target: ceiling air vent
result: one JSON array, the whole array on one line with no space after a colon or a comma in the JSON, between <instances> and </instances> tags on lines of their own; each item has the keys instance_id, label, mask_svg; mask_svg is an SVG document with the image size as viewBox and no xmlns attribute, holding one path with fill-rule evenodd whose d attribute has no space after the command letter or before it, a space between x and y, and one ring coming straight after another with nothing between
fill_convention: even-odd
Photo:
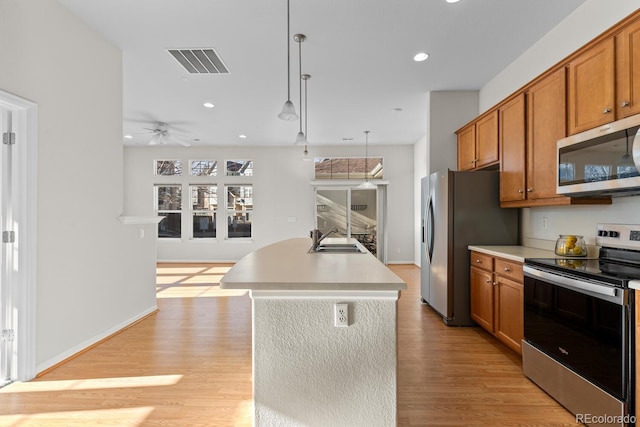
<instances>
[{"instance_id":1,"label":"ceiling air vent","mask_svg":"<svg viewBox=\"0 0 640 427\"><path fill-rule=\"evenodd\" d=\"M227 74L229 71L221 59L217 54L213 48L205 48L203 49L166 49L189 73L196 74Z\"/></svg>"}]
</instances>

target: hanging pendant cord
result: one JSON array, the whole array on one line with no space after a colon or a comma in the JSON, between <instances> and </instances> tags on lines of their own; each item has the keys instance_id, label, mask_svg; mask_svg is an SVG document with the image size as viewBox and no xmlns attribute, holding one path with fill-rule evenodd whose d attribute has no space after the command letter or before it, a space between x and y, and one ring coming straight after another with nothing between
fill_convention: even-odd
<instances>
[{"instance_id":1,"label":"hanging pendant cord","mask_svg":"<svg viewBox=\"0 0 640 427\"><path fill-rule=\"evenodd\" d=\"M287 98L290 102L290 88L291 90L290 81L290 11L289 13L290 5L290 0L287 0L287 94L288 92Z\"/></svg>"},{"instance_id":2,"label":"hanging pendant cord","mask_svg":"<svg viewBox=\"0 0 640 427\"><path fill-rule=\"evenodd\" d=\"M299 52L299 105L302 105L302 71L301 73L302 68L301 47L302 38L300 37L298 38ZM302 119L300 119L300 131L302 134ZM305 105L305 110L306 110L306 106ZM305 112L306 115L306 111Z\"/></svg>"}]
</instances>

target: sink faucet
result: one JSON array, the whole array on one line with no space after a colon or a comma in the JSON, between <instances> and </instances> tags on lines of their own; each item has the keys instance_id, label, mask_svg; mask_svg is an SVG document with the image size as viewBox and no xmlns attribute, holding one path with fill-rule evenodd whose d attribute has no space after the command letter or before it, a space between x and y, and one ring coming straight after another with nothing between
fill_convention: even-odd
<instances>
[{"instance_id":1,"label":"sink faucet","mask_svg":"<svg viewBox=\"0 0 640 427\"><path fill-rule=\"evenodd\" d=\"M337 227L334 227L327 232L328 233L322 234L317 228L311 231L313 242L311 250L315 251L318 247L321 242L330 235L334 233L338 233L339 231ZM321 237L318 236L321 235Z\"/></svg>"}]
</instances>

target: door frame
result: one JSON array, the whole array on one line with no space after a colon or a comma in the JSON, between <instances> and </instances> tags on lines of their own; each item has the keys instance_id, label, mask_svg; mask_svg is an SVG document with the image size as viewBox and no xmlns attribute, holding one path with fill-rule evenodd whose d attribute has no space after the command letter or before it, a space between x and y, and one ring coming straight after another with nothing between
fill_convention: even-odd
<instances>
[{"instance_id":1,"label":"door frame","mask_svg":"<svg viewBox=\"0 0 640 427\"><path fill-rule=\"evenodd\" d=\"M12 112L12 130L15 135L15 144L12 148L12 166L13 220L15 235L15 242L12 246L14 263L7 275L11 287L13 312L15 313L12 327L15 332L14 350L17 355L10 369L11 380L28 381L36 376L36 319L37 223L37 104L8 92L0 90L0 107Z\"/></svg>"},{"instance_id":2,"label":"door frame","mask_svg":"<svg viewBox=\"0 0 640 427\"><path fill-rule=\"evenodd\" d=\"M376 184L376 217L378 233L377 234L377 258L386 265L388 264L387 247L387 227L386 223L387 213L387 191L388 181L376 181L372 183ZM314 192L314 204L313 209L314 227L317 227L317 212L316 203L317 199L315 196L318 190L329 190L348 189L357 190L358 182L351 182L347 180L318 180L311 182ZM348 193L348 204L350 207L350 193ZM350 224L348 224L348 231L350 236Z\"/></svg>"}]
</instances>

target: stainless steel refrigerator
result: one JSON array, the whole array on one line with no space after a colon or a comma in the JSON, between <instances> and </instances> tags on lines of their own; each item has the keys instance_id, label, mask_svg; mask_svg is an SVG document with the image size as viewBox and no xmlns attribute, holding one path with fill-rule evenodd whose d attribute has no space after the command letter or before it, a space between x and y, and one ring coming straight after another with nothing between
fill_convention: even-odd
<instances>
[{"instance_id":1,"label":"stainless steel refrigerator","mask_svg":"<svg viewBox=\"0 0 640 427\"><path fill-rule=\"evenodd\" d=\"M518 245L519 232L518 209L502 209L499 205L499 172L495 171L445 171L434 173L422 179L422 231L421 292L422 300L440 314L447 325L468 326L475 324L470 316L469 274L470 260L469 245Z\"/></svg>"}]
</instances>

